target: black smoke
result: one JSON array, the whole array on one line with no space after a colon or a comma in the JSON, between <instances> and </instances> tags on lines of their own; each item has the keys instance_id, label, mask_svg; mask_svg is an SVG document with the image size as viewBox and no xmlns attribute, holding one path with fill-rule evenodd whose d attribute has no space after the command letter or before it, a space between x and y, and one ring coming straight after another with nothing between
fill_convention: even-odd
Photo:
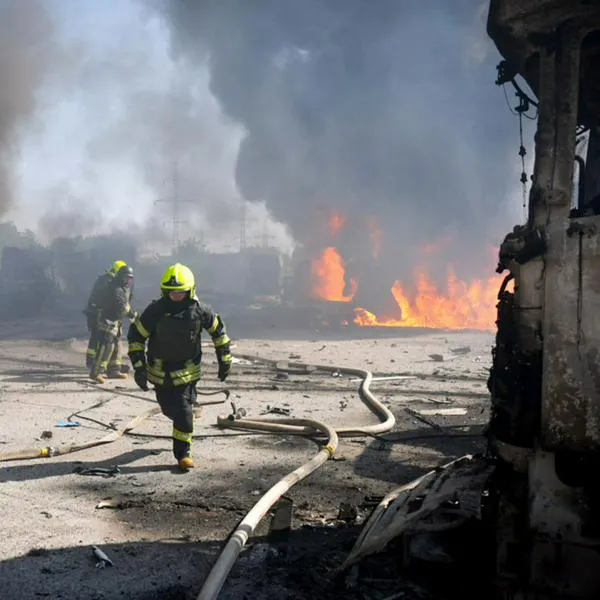
<instances>
[{"instance_id":1,"label":"black smoke","mask_svg":"<svg viewBox=\"0 0 600 600\"><path fill-rule=\"evenodd\" d=\"M198 66L209 65L212 91L227 114L247 129L237 160L236 182L246 200L266 202L274 217L288 225L297 241L316 251L328 243L329 235L324 224L330 212L343 212L350 224L338 242L346 259L356 266L364 287L385 289L394 278L410 278L413 267L424 259L421 246L448 237L453 241L437 259L435 268L444 270L448 262L455 262L460 275L490 273L494 266L487 246L497 244L514 218L508 196L518 188L518 127L506 106L502 91L494 85L496 63L501 59L485 34L486 3L479 0L218 0L148 0L161 11L171 30L173 54ZM383 230L384 247L378 260L370 258L366 219L376 216Z\"/></svg>"},{"instance_id":2,"label":"black smoke","mask_svg":"<svg viewBox=\"0 0 600 600\"><path fill-rule=\"evenodd\" d=\"M13 202L14 163L21 129L35 110L37 103L37 94L51 61L55 58L54 45L54 27L42 0L0 0L0 215L4 214L11 206Z\"/></svg>"}]
</instances>

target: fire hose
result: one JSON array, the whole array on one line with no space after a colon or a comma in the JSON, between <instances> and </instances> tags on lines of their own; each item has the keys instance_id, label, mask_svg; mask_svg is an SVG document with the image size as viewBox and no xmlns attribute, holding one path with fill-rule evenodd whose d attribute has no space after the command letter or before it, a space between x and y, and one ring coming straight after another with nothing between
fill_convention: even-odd
<instances>
[{"instance_id":1,"label":"fire hose","mask_svg":"<svg viewBox=\"0 0 600 600\"><path fill-rule=\"evenodd\" d=\"M312 459L284 477L268 490L245 516L228 540L213 566L196 600L213 600L217 598L237 558L250 535L267 512L286 491L317 469L335 454L339 436L377 435L391 430L395 424L395 416L370 392L370 385L374 375L369 371L359 369L327 365L310 365L312 370L358 376L362 379L359 388L359 397L373 413L381 419L379 423L366 426L352 426L335 429L317 421L302 419L251 419L237 418L235 414L227 417L219 415L217 422L220 427L249 430L259 432L288 434L327 438L327 444ZM283 370L276 361L245 355L236 355L236 357L269 365L278 370ZM287 368L298 369L306 369L309 365L297 362L288 364Z\"/></svg>"},{"instance_id":2,"label":"fire hose","mask_svg":"<svg viewBox=\"0 0 600 600\"><path fill-rule=\"evenodd\" d=\"M0 462L41 458L46 458L64 455L102 445L114 442L137 427L146 420L161 412L160 407L155 406L138 415L124 426L113 431L101 438L78 444L67 444L54 447L50 446L42 448L37 447L19 450L11 452L0 453ZM199 395L209 395L222 394L226 397L219 403L224 403L228 398L231 392L227 389L223 389L210 392L197 391ZM196 407L217 403L214 401L198 402L193 406ZM102 402L94 406L98 406L104 402Z\"/></svg>"},{"instance_id":3,"label":"fire hose","mask_svg":"<svg viewBox=\"0 0 600 600\"><path fill-rule=\"evenodd\" d=\"M236 414L218 417L217 424L222 428L245 430L251 432L299 435L327 441L313 458L282 478L261 497L232 533L212 568L196 600L209 600L216 599L244 545L258 524L269 510L289 489L315 471L335 454L339 437L363 435L376 436L391 430L395 424L395 416L369 391L373 377L372 372L360 369L328 365L311 365L299 362L288 363L283 368L278 361L240 354L235 357L272 366L275 370L304 369L306 373L317 371L355 376L361 379L358 391L360 397L369 410L379 418L379 423L363 426L348 426L335 429L328 425L315 420L303 419L245 419ZM34 448L0 454L0 462L27 459L44 458L66 454L113 442L135 429L144 421L160 412L160 407L154 407L137 416L124 426L99 439L79 444L69 444L57 447ZM226 396L222 403L229 397L229 390L218 390L214 392L198 392L204 395L222 393ZM216 403L214 402L196 403L196 406Z\"/></svg>"}]
</instances>

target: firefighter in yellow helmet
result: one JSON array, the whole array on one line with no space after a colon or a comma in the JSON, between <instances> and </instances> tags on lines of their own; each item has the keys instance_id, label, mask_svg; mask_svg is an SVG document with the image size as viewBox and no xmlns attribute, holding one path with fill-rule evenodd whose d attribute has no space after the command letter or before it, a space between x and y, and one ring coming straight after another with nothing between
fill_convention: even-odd
<instances>
[{"instance_id":1,"label":"firefighter in yellow helmet","mask_svg":"<svg viewBox=\"0 0 600 600\"><path fill-rule=\"evenodd\" d=\"M98 276L91 290L86 307L83 311L86 317L89 336L88 344L86 352L86 368L92 369L97 352L97 348L99 337L99 329L98 331L100 306L109 283L114 280L117 273L121 267L127 266L126 262L122 260L118 260L113 263L110 269Z\"/></svg>"},{"instance_id":2,"label":"firefighter in yellow helmet","mask_svg":"<svg viewBox=\"0 0 600 600\"><path fill-rule=\"evenodd\" d=\"M231 367L230 341L222 318L208 306L198 302L194 274L187 266L177 263L167 268L161 283L162 297L150 303L128 330L128 353L133 367L136 384L143 390L148 390L148 382L153 384L156 397L163 414L172 420L173 453L181 470L186 471L194 466L191 451L193 432L193 404L196 398L196 386L201 377L201 333L203 328L211 336L219 365L218 378L225 382Z\"/></svg>"},{"instance_id":3,"label":"firefighter in yellow helmet","mask_svg":"<svg viewBox=\"0 0 600 600\"><path fill-rule=\"evenodd\" d=\"M122 334L122 321L127 317L134 320L136 314L131 305L133 282L133 270L128 264L123 264L118 269L113 278L109 281L100 297L98 305L99 310L98 325L98 341L95 358L90 371L90 378L99 383L105 383L105 377L114 378L127 378L127 374L123 372L123 367L120 354L120 342Z\"/></svg>"}]
</instances>

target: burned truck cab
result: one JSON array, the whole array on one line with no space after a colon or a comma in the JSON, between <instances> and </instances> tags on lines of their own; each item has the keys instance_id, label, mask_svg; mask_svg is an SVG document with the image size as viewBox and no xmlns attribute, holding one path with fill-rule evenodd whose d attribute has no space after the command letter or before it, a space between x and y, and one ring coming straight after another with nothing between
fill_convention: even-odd
<instances>
[{"instance_id":1,"label":"burned truck cab","mask_svg":"<svg viewBox=\"0 0 600 600\"><path fill-rule=\"evenodd\" d=\"M489 384L492 401L492 415L487 433L491 452L498 465L494 478L496 554L495 575L508 598L600 598L600 0L491 0L487 31L503 57L497 83L511 85L524 101L536 104L538 112L534 163L526 224L516 227L505 239L500 251L498 271L507 275L499 296L498 329Z\"/></svg>"}]
</instances>

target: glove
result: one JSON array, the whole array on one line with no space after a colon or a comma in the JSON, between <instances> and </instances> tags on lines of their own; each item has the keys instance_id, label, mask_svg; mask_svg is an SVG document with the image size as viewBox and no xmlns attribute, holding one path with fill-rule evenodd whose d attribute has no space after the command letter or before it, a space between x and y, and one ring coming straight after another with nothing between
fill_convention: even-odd
<instances>
[{"instance_id":1,"label":"glove","mask_svg":"<svg viewBox=\"0 0 600 600\"><path fill-rule=\"evenodd\" d=\"M218 379L222 382L224 382L228 376L230 372L231 367L231 363L229 362L219 361L218 375Z\"/></svg>"},{"instance_id":2,"label":"glove","mask_svg":"<svg viewBox=\"0 0 600 600\"><path fill-rule=\"evenodd\" d=\"M149 389L147 381L147 375L145 367L139 368L134 371L134 378L135 382L138 386L138 387L144 391L148 391Z\"/></svg>"}]
</instances>

